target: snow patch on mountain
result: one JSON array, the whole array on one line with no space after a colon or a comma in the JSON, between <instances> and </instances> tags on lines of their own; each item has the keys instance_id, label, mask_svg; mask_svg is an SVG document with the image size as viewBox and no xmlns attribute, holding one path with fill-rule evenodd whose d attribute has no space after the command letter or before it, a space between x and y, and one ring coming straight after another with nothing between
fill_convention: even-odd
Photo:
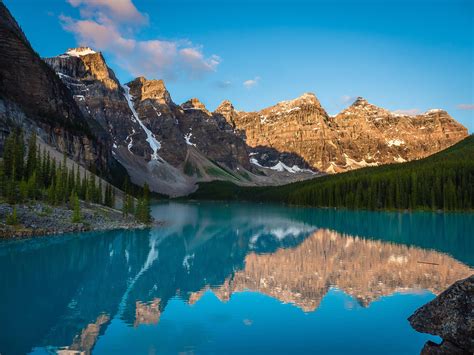
<instances>
[{"instance_id":1,"label":"snow patch on mountain","mask_svg":"<svg viewBox=\"0 0 474 355\"><path fill-rule=\"evenodd\" d=\"M258 161L256 158L250 158L249 161L250 159L250 163L255 165L259 167L263 167Z\"/></svg>"},{"instance_id":2,"label":"snow patch on mountain","mask_svg":"<svg viewBox=\"0 0 474 355\"><path fill-rule=\"evenodd\" d=\"M156 160L161 159L157 153L161 146L160 142L156 139L154 135L143 123L139 118L138 114L135 109L132 100L134 99L130 94L130 89L127 85L123 85L124 95L127 101L129 107L134 117L138 122L146 134L148 138L146 140L149 144L153 152L152 156L152 160Z\"/></svg>"},{"instance_id":3,"label":"snow patch on mountain","mask_svg":"<svg viewBox=\"0 0 474 355\"><path fill-rule=\"evenodd\" d=\"M86 55L93 54L97 53L97 52L88 47L78 47L80 48L75 48L69 49L66 53L67 55L75 57L85 56Z\"/></svg>"},{"instance_id":4,"label":"snow patch on mountain","mask_svg":"<svg viewBox=\"0 0 474 355\"><path fill-rule=\"evenodd\" d=\"M187 145L193 146L196 147L196 144L191 142L190 140L192 136L192 133L190 132L186 134L185 133L184 138L185 140Z\"/></svg>"},{"instance_id":5,"label":"snow patch on mountain","mask_svg":"<svg viewBox=\"0 0 474 355\"><path fill-rule=\"evenodd\" d=\"M364 159L360 160L362 161L357 161L351 158L345 153L344 152L344 156L346 160L346 164L345 167L354 168L366 167L371 166L377 166L380 165L376 162L369 163Z\"/></svg>"},{"instance_id":6,"label":"snow patch on mountain","mask_svg":"<svg viewBox=\"0 0 474 355\"><path fill-rule=\"evenodd\" d=\"M304 172L308 172L315 173L311 170L307 169L302 169L297 166L298 165L294 165L291 167L289 167L282 162L280 160L277 164L272 167L269 168L280 172L288 171L286 172L293 173Z\"/></svg>"}]
</instances>

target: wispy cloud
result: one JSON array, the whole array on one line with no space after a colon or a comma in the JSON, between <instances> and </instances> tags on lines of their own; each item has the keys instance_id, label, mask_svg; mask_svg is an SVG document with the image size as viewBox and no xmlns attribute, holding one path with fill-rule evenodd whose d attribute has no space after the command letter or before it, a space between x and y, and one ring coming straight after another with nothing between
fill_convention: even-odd
<instances>
[{"instance_id":1,"label":"wispy cloud","mask_svg":"<svg viewBox=\"0 0 474 355\"><path fill-rule=\"evenodd\" d=\"M250 79L243 82L243 84L245 88L250 89L256 86L257 86L261 79L259 76L257 76L253 79Z\"/></svg>"},{"instance_id":2,"label":"wispy cloud","mask_svg":"<svg viewBox=\"0 0 474 355\"><path fill-rule=\"evenodd\" d=\"M350 104L351 104L356 100L358 96L344 95L340 98L340 102L345 105Z\"/></svg>"},{"instance_id":3,"label":"wispy cloud","mask_svg":"<svg viewBox=\"0 0 474 355\"><path fill-rule=\"evenodd\" d=\"M148 24L148 15L140 13L131 0L67 0L68 3L74 7L79 8L82 17L87 18L97 18L106 17L115 21L137 25Z\"/></svg>"},{"instance_id":4,"label":"wispy cloud","mask_svg":"<svg viewBox=\"0 0 474 355\"><path fill-rule=\"evenodd\" d=\"M407 115L412 116L421 114L423 112L419 109L417 108L413 108L411 109L403 109L395 110L394 113L402 115Z\"/></svg>"},{"instance_id":5,"label":"wispy cloud","mask_svg":"<svg viewBox=\"0 0 474 355\"><path fill-rule=\"evenodd\" d=\"M226 89L232 86L232 82L229 80L224 80L222 81L216 81L215 84L216 87L222 89Z\"/></svg>"},{"instance_id":6,"label":"wispy cloud","mask_svg":"<svg viewBox=\"0 0 474 355\"><path fill-rule=\"evenodd\" d=\"M461 110L474 110L474 104L461 104L457 105L457 108Z\"/></svg>"},{"instance_id":7,"label":"wispy cloud","mask_svg":"<svg viewBox=\"0 0 474 355\"><path fill-rule=\"evenodd\" d=\"M148 23L148 16L139 12L131 0L67 0L71 5L80 9L80 19L62 15L59 18L62 25L65 30L74 34L78 44L92 47L97 50L110 54L119 66L134 76L144 76L151 78L175 79L182 76L194 79L199 78L208 73L215 72L222 59L215 54L208 57L204 55L202 46L196 45L187 40L179 40L169 41L160 39L140 40L134 36L135 31Z\"/></svg>"}]
</instances>

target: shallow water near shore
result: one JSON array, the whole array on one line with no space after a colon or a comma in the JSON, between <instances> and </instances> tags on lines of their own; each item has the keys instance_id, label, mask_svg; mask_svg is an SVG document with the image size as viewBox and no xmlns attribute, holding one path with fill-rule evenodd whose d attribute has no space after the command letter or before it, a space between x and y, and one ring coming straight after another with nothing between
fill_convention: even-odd
<instances>
[{"instance_id":1,"label":"shallow water near shore","mask_svg":"<svg viewBox=\"0 0 474 355\"><path fill-rule=\"evenodd\" d=\"M474 214L414 213L350 211L288 207L265 204L198 202L182 203L170 202L153 206L152 212L156 219L164 221L164 226L145 230L83 233L0 243L0 354L91 352L95 354L122 353L126 354L225 353L287 353L418 354L426 340L440 341L437 337L415 332L406 320L414 310L432 299L455 281L473 274L474 258Z\"/></svg>"}]
</instances>

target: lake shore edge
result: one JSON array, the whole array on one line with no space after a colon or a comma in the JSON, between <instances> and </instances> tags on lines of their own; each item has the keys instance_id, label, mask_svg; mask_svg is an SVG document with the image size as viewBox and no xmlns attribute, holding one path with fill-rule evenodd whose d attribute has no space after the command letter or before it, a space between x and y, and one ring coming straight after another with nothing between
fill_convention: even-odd
<instances>
[{"instance_id":1,"label":"lake shore edge","mask_svg":"<svg viewBox=\"0 0 474 355\"><path fill-rule=\"evenodd\" d=\"M81 222L77 223L72 222L73 211L65 206L53 206L40 202L35 201L28 203L15 205L17 222L13 226L6 223L7 218L13 214L14 207L6 203L0 203L0 241L5 240L14 240L43 237L78 232L109 231L118 230L146 229L155 226L159 226L164 223L160 221L154 221L150 224L141 223L136 220L133 215L125 216L121 211L105 206L92 203L81 202Z\"/></svg>"}]
</instances>

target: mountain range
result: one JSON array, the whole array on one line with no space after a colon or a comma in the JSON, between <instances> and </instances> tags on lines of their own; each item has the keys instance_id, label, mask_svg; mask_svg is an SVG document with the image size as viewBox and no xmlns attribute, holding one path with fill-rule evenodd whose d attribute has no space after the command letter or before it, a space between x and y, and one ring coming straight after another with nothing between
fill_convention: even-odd
<instances>
[{"instance_id":1,"label":"mountain range","mask_svg":"<svg viewBox=\"0 0 474 355\"><path fill-rule=\"evenodd\" d=\"M306 93L296 99L282 102L257 112L245 112L236 110L230 101L225 100L213 113L195 97L182 104L175 103L162 80L150 80L141 76L124 85L119 81L101 53L87 47L73 48L55 57L41 59L31 46L26 37L6 7L0 2L0 127L1 131L0 146L13 126L21 125L27 132L36 131L41 140L112 181L128 175L136 185L148 184L153 191L171 196L186 195L196 190L196 183L217 180L229 181L242 186L256 186L279 185L368 166L402 162L423 158L448 147L468 136L467 129L453 119L446 111L437 109L413 116L394 113L374 105L359 97L352 105L335 116L329 116L314 94Z\"/></svg>"}]
</instances>

